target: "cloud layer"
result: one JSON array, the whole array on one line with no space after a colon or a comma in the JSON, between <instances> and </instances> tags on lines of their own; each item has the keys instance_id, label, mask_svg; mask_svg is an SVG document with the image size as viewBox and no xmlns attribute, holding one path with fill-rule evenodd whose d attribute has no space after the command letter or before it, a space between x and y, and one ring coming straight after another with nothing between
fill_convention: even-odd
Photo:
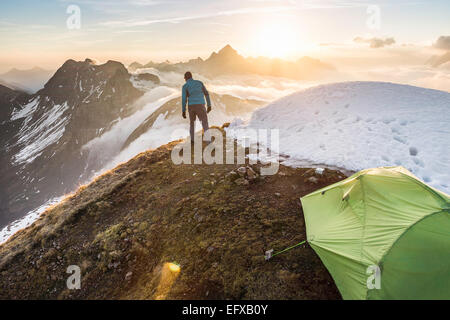
<instances>
[{"instance_id":1,"label":"cloud layer","mask_svg":"<svg viewBox=\"0 0 450 320\"><path fill-rule=\"evenodd\" d=\"M438 49L449 50L450 50L450 36L440 36L436 42L435 42L433 46Z\"/></svg>"},{"instance_id":2,"label":"cloud layer","mask_svg":"<svg viewBox=\"0 0 450 320\"><path fill-rule=\"evenodd\" d=\"M383 39L379 38L375 38L365 39L361 37L356 37L354 40L354 42L359 43L369 43L371 48L381 48L385 46L389 46L395 44L395 39L391 37L392 38L387 38Z\"/></svg>"}]
</instances>

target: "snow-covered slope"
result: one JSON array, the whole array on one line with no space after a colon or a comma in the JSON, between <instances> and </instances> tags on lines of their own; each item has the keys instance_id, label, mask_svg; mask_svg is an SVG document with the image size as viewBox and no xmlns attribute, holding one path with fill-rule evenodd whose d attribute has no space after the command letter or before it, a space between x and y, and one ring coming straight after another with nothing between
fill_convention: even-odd
<instances>
[{"instance_id":1,"label":"snow-covered slope","mask_svg":"<svg viewBox=\"0 0 450 320\"><path fill-rule=\"evenodd\" d=\"M379 82L346 82L319 86L308 89L283 98L261 109L255 111L247 127L252 128L280 129L280 153L291 156L285 164L297 165L302 160L356 170L372 167L398 165L404 166L430 185L450 194L450 93L410 86Z\"/></svg>"}]
</instances>

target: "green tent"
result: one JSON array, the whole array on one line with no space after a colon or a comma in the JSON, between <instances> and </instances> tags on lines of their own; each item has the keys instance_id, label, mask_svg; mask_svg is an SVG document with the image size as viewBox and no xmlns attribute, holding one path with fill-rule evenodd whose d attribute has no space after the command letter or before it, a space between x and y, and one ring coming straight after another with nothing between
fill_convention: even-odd
<instances>
[{"instance_id":1,"label":"green tent","mask_svg":"<svg viewBox=\"0 0 450 320\"><path fill-rule=\"evenodd\" d=\"M450 197L428 186L403 167L386 167L363 170L344 180L301 198L307 230L307 240L328 269L344 299L450 299Z\"/></svg>"}]
</instances>

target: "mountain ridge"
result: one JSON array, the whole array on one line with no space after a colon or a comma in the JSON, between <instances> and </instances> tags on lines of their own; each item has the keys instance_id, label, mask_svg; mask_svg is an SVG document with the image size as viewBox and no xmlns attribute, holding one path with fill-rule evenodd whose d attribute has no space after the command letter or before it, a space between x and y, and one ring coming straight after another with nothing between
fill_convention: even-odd
<instances>
[{"instance_id":1,"label":"mountain ridge","mask_svg":"<svg viewBox=\"0 0 450 320\"><path fill-rule=\"evenodd\" d=\"M183 73L188 70L199 73L207 77L217 77L223 75L238 75L253 74L283 77L300 80L311 79L309 80L330 76L337 72L334 67L319 60L309 57L304 57L300 58L296 61L289 61L278 58L256 57L250 57L246 58L242 56L231 45L226 45L217 52L213 52L205 61L202 58L192 59L186 62L171 63L167 61L162 63L158 63L150 62L144 65L136 62L130 64L131 70L134 71L139 68L155 68L164 71L174 71Z\"/></svg>"},{"instance_id":2,"label":"mountain ridge","mask_svg":"<svg viewBox=\"0 0 450 320\"><path fill-rule=\"evenodd\" d=\"M175 165L171 160L171 151L179 141L174 141L155 150L144 152L97 178L57 205L47 211L31 226L17 233L0 247L0 298L5 299L340 299L339 294L328 272L310 247L305 245L269 261L264 261L264 252L270 248L281 249L305 239L305 229L299 197L328 184L342 180L346 175L326 168L321 174L306 168L297 169L281 166L277 176L258 177L260 165ZM68 290L66 286L67 265L78 265L81 269L81 290ZM166 280L168 263L178 263L181 273L170 281ZM247 173L241 177L243 166ZM248 184L241 184L239 180L246 180Z\"/></svg>"}]
</instances>

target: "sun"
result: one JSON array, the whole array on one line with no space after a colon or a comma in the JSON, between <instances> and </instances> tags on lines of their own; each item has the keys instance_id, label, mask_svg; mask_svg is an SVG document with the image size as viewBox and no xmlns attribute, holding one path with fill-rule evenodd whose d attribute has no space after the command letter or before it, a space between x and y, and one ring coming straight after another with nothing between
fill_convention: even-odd
<instances>
[{"instance_id":1,"label":"sun","mask_svg":"<svg viewBox=\"0 0 450 320\"><path fill-rule=\"evenodd\" d=\"M299 46L297 39L298 36L294 27L286 23L274 23L263 25L257 33L255 37L255 47L254 49L259 55L274 58L285 58L294 53Z\"/></svg>"}]
</instances>

